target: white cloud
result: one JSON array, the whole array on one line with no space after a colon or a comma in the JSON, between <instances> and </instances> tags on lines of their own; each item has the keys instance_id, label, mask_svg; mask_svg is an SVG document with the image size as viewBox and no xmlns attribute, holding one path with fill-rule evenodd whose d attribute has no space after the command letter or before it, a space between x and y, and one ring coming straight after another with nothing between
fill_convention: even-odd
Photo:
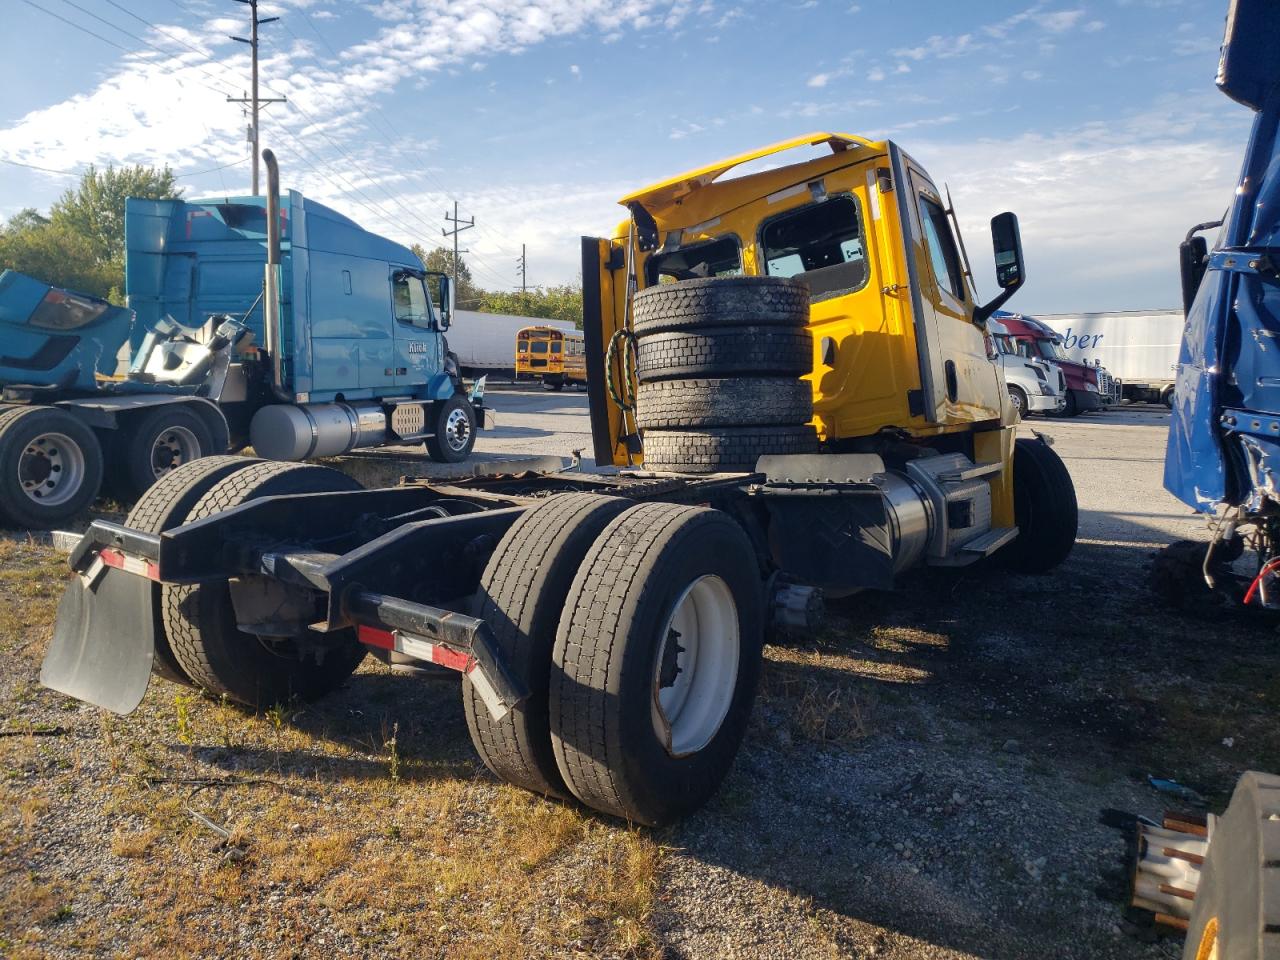
<instances>
[{"instance_id":1,"label":"white cloud","mask_svg":"<svg viewBox=\"0 0 1280 960\"><path fill-rule=\"evenodd\" d=\"M1083 9L1057 11L1035 15L1036 22L1046 30L1053 33L1061 33L1072 29L1086 13Z\"/></svg>"},{"instance_id":2,"label":"white cloud","mask_svg":"<svg viewBox=\"0 0 1280 960\"><path fill-rule=\"evenodd\" d=\"M885 79L886 75L883 69L877 66L872 68L867 75L867 80L873 82L880 82Z\"/></svg>"},{"instance_id":3,"label":"white cloud","mask_svg":"<svg viewBox=\"0 0 1280 960\"><path fill-rule=\"evenodd\" d=\"M1170 307L1178 302L1176 245L1191 224L1216 217L1230 200L1249 120L1243 110L1225 114L1216 100L1187 103L1185 99L1117 123L1092 123L1046 135L1028 133L1000 140L913 142L911 150L939 182L949 181L983 296L993 295L988 218L1007 208L1019 214L1028 266L1028 286L1010 303L1011 309L1052 312Z\"/></svg>"},{"instance_id":4,"label":"white cloud","mask_svg":"<svg viewBox=\"0 0 1280 960\"><path fill-rule=\"evenodd\" d=\"M1091 20L1083 25L1082 30L1086 33L1095 33L1105 29L1106 23L1100 20Z\"/></svg>"},{"instance_id":5,"label":"white cloud","mask_svg":"<svg viewBox=\"0 0 1280 960\"><path fill-rule=\"evenodd\" d=\"M831 78L831 73L821 73L811 76L807 82L807 86L814 88L821 88L827 86Z\"/></svg>"},{"instance_id":6,"label":"white cloud","mask_svg":"<svg viewBox=\"0 0 1280 960\"><path fill-rule=\"evenodd\" d=\"M581 73L580 67L576 64L572 64L569 68L571 75L575 77L580 77Z\"/></svg>"}]
</instances>

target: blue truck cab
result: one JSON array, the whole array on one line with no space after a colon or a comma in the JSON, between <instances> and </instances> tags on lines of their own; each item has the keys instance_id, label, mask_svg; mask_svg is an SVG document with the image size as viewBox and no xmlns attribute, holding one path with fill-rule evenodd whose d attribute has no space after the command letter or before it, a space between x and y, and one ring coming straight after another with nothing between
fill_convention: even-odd
<instances>
[{"instance_id":1,"label":"blue truck cab","mask_svg":"<svg viewBox=\"0 0 1280 960\"><path fill-rule=\"evenodd\" d=\"M1221 92L1254 111L1253 124L1238 185L1222 220L1195 225L1179 249L1185 319L1165 462L1164 485L1175 497L1210 519L1210 544L1174 543L1157 561L1154 584L1174 604L1203 593L1206 587L1231 605L1280 607L1280 426L1280 206L1280 75L1276 52L1280 47L1280 6L1267 0L1235 0L1230 5L1217 80ZM1256 554L1256 567L1245 577L1235 572L1247 542ZM1218 228L1212 251L1201 233Z\"/></svg>"},{"instance_id":2,"label":"blue truck cab","mask_svg":"<svg viewBox=\"0 0 1280 960\"><path fill-rule=\"evenodd\" d=\"M484 380L466 386L444 337L454 313L450 278L428 272L411 249L363 229L343 215L292 190L281 194L275 158L267 150L268 196L160 200L128 199L125 226L127 309L10 271L0 278L0 523L36 528L54 526L86 507L105 481L118 499L131 503L162 475L190 460L251 444L263 458L290 460L339 455L357 447L422 443L435 461L465 460L492 415L483 404Z\"/></svg>"},{"instance_id":3,"label":"blue truck cab","mask_svg":"<svg viewBox=\"0 0 1280 960\"><path fill-rule=\"evenodd\" d=\"M279 211L281 257L280 310L283 386L291 402L312 403L410 397L421 400L443 400L453 395L454 385L444 366L443 334L448 320L427 295L423 266L411 249L365 230L338 212L291 190L282 194ZM127 291L141 328L154 328L165 316L191 328L215 313L242 316L258 345L265 347L263 276L267 238L267 198L246 196L195 200L128 200L126 209Z\"/></svg>"}]
</instances>

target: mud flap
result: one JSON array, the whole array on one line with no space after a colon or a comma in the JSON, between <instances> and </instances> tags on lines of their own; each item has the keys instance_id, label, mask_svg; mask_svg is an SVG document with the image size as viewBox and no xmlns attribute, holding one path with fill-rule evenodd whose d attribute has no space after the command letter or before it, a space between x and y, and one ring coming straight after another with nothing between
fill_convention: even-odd
<instances>
[{"instance_id":1,"label":"mud flap","mask_svg":"<svg viewBox=\"0 0 1280 960\"><path fill-rule=\"evenodd\" d=\"M68 583L58 608L54 636L43 661L40 678L42 685L123 716L133 712L143 699L151 676L155 645L155 623L152 614L151 580L107 567L99 571L97 578L75 574Z\"/></svg>"}]
</instances>

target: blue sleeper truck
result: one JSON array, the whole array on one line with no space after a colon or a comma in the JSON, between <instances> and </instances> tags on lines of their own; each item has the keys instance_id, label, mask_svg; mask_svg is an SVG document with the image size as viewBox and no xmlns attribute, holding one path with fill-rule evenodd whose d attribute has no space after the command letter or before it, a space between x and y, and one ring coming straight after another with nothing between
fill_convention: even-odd
<instances>
[{"instance_id":1,"label":"blue sleeper truck","mask_svg":"<svg viewBox=\"0 0 1280 960\"><path fill-rule=\"evenodd\" d=\"M383 444L424 443L433 460L453 463L467 458L489 414L483 404L483 380L467 392L445 338L454 311L450 278L428 273L410 249L367 231L344 216L293 191L280 195L275 159L267 150L268 196L196 200L128 200L126 212L126 310L7 271L0 278L0 518L17 527L48 528L85 508L105 483L120 500L133 501L159 477L190 460L251 444L259 455L274 460L305 460Z\"/></svg>"}]
</instances>

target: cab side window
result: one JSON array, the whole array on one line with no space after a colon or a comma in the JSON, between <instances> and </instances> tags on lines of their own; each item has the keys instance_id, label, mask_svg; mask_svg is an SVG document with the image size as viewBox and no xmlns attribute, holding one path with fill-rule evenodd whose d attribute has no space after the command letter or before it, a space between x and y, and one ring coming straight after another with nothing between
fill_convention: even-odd
<instances>
[{"instance_id":1,"label":"cab side window","mask_svg":"<svg viewBox=\"0 0 1280 960\"><path fill-rule=\"evenodd\" d=\"M392 280L392 290L395 316L397 320L422 327L429 327L431 318L429 304L422 278L410 273L396 273Z\"/></svg>"},{"instance_id":2,"label":"cab side window","mask_svg":"<svg viewBox=\"0 0 1280 960\"><path fill-rule=\"evenodd\" d=\"M863 234L858 203L853 196L843 195L784 214L770 221L760 233L766 272L772 276L794 277L806 283L814 301L854 292L867 282L868 272L863 246Z\"/></svg>"},{"instance_id":3,"label":"cab side window","mask_svg":"<svg viewBox=\"0 0 1280 960\"><path fill-rule=\"evenodd\" d=\"M964 300L963 276L958 252L946 213L939 204L922 194L919 199L921 220L935 278L939 287L948 291L958 300Z\"/></svg>"}]
</instances>

